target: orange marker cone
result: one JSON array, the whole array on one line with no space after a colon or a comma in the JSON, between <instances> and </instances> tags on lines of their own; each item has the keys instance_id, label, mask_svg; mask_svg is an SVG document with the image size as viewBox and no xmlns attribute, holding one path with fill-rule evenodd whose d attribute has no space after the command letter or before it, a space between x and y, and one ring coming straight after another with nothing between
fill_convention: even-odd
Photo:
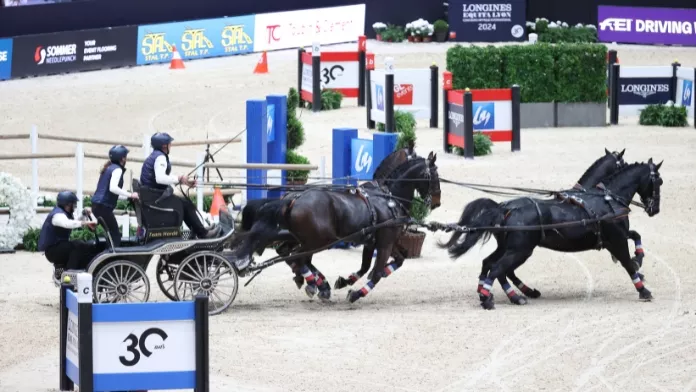
<instances>
[{"instance_id":1,"label":"orange marker cone","mask_svg":"<svg viewBox=\"0 0 696 392\"><path fill-rule=\"evenodd\" d=\"M226 209L225 201L220 188L215 186L214 190L212 202L210 210L210 213L215 223L219 223L219 217L221 209Z\"/></svg>"},{"instance_id":2,"label":"orange marker cone","mask_svg":"<svg viewBox=\"0 0 696 392\"><path fill-rule=\"evenodd\" d=\"M172 45L173 49L173 54L172 59L170 65L170 69L185 69L184 63L178 51L177 50L175 45Z\"/></svg>"},{"instance_id":3,"label":"orange marker cone","mask_svg":"<svg viewBox=\"0 0 696 392\"><path fill-rule=\"evenodd\" d=\"M261 56L255 67L254 72L256 74L264 74L268 73L267 53L264 51Z\"/></svg>"}]
</instances>

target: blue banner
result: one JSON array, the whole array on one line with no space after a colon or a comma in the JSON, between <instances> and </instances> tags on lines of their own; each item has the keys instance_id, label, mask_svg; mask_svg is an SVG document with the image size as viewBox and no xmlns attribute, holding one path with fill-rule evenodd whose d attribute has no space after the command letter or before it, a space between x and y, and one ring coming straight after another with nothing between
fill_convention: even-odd
<instances>
[{"instance_id":1,"label":"blue banner","mask_svg":"<svg viewBox=\"0 0 696 392\"><path fill-rule=\"evenodd\" d=\"M267 143L275 142L275 126L274 122L275 114L275 105L271 104L267 104Z\"/></svg>"},{"instance_id":2,"label":"blue banner","mask_svg":"<svg viewBox=\"0 0 696 392\"><path fill-rule=\"evenodd\" d=\"M691 106L692 99L693 93L693 82L690 80L683 80L682 91L681 103L680 104L687 107ZM1 77L1 73L0 71L0 75Z\"/></svg>"},{"instance_id":3,"label":"blue banner","mask_svg":"<svg viewBox=\"0 0 696 392\"><path fill-rule=\"evenodd\" d=\"M449 33L456 36L451 40L463 42L496 42L519 41L525 40L526 0L450 0L448 4Z\"/></svg>"},{"instance_id":4,"label":"blue banner","mask_svg":"<svg viewBox=\"0 0 696 392\"><path fill-rule=\"evenodd\" d=\"M11 75L11 71L13 48L13 39L0 39L0 80L10 79Z\"/></svg>"},{"instance_id":5,"label":"blue banner","mask_svg":"<svg viewBox=\"0 0 696 392\"><path fill-rule=\"evenodd\" d=\"M138 26L138 42L137 65L169 62L172 58L173 44L184 60L251 53L254 49L254 15L236 17Z\"/></svg>"},{"instance_id":6,"label":"blue banner","mask_svg":"<svg viewBox=\"0 0 696 392\"><path fill-rule=\"evenodd\" d=\"M373 140L355 138L351 140L351 177L358 180L372 180L374 169L373 160L374 162L373 153Z\"/></svg>"}]
</instances>

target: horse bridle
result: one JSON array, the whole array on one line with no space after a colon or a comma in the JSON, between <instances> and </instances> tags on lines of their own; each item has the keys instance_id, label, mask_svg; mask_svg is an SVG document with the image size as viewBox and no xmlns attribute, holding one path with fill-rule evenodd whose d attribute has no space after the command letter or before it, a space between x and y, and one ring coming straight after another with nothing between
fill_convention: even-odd
<instances>
[{"instance_id":1,"label":"horse bridle","mask_svg":"<svg viewBox=\"0 0 696 392\"><path fill-rule=\"evenodd\" d=\"M641 196L641 201L644 205L645 212L651 211L654 207L655 203L659 198L658 191L659 187L657 186L662 184L662 180L659 175L655 170L655 166L651 164L650 169L650 179L652 187L652 195L646 200Z\"/></svg>"}]
</instances>

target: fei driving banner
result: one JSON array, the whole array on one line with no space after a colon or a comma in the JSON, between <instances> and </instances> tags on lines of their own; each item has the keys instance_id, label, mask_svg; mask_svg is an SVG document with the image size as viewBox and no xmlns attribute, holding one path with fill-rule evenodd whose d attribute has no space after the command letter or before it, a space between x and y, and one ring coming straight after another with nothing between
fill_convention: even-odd
<instances>
[{"instance_id":1,"label":"fei driving banner","mask_svg":"<svg viewBox=\"0 0 696 392\"><path fill-rule=\"evenodd\" d=\"M637 7L598 6L598 37L600 42L609 42L647 44L673 44L689 46L696 46L696 9L657 8Z\"/></svg>"},{"instance_id":2,"label":"fei driving banner","mask_svg":"<svg viewBox=\"0 0 696 392\"><path fill-rule=\"evenodd\" d=\"M524 41L526 9L526 0L454 0L449 2L448 15L450 32L455 34L454 41L467 42L495 42Z\"/></svg>"}]
</instances>

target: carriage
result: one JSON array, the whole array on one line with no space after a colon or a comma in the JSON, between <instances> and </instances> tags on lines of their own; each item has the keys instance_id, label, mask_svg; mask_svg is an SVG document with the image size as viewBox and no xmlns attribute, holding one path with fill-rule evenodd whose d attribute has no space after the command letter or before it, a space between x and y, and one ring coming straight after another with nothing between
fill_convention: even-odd
<instances>
[{"instance_id":1,"label":"carriage","mask_svg":"<svg viewBox=\"0 0 696 392\"><path fill-rule=\"evenodd\" d=\"M146 302L150 295L150 281L145 271L153 258L158 257L156 272L157 283L165 296L174 301L191 300L200 292L209 296L209 314L218 314L228 308L235 299L238 288L238 274L234 263L228 260L229 253L224 250L235 232L234 220L227 214L222 212L220 223L222 231L218 237L207 239L190 238L191 232L181 230L183 212L179 201L169 198L155 199L162 193L150 191L134 179L132 189L140 194L140 199L133 203L139 229L136 237L122 242L120 247L115 247L108 231L104 234L104 250L91 260L85 271L93 275L93 289L94 301L98 303ZM61 279L69 275L74 282L77 271L68 270L62 272Z\"/></svg>"}]
</instances>

